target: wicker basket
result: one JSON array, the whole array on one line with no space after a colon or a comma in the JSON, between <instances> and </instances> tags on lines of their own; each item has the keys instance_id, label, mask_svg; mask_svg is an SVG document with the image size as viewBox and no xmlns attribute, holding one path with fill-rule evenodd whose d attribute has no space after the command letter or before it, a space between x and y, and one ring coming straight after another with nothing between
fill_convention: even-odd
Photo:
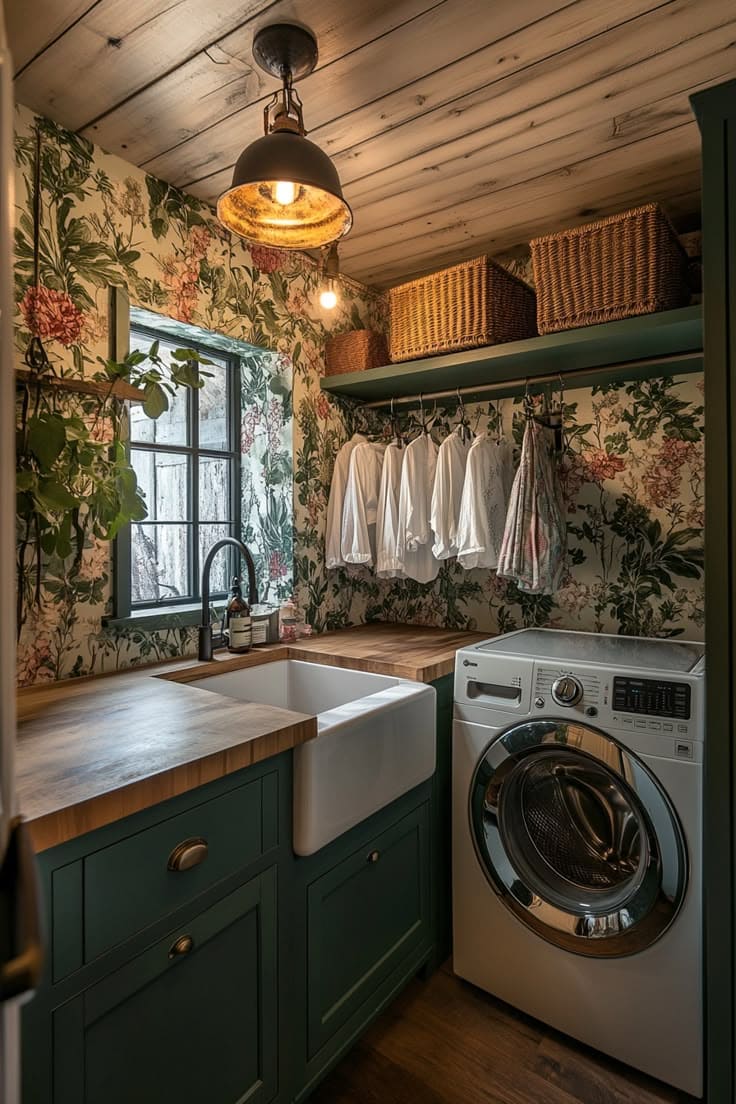
<instances>
[{"instance_id":1,"label":"wicker basket","mask_svg":"<svg viewBox=\"0 0 736 1104\"><path fill-rule=\"evenodd\" d=\"M652 203L590 224L533 240L530 244L537 297L537 323L540 334L545 334L679 307L688 304L687 258L668 219L657 204Z\"/></svg>"},{"instance_id":2,"label":"wicker basket","mask_svg":"<svg viewBox=\"0 0 736 1104\"><path fill-rule=\"evenodd\" d=\"M475 259L390 289L389 294L390 337L389 350L393 362L526 338L536 333L534 292L525 283L485 256Z\"/></svg>"},{"instance_id":3,"label":"wicker basket","mask_svg":"<svg viewBox=\"0 0 736 1104\"><path fill-rule=\"evenodd\" d=\"M341 374L383 366L389 363L387 340L385 335L368 329L341 332L327 339L325 354L327 375Z\"/></svg>"}]
</instances>

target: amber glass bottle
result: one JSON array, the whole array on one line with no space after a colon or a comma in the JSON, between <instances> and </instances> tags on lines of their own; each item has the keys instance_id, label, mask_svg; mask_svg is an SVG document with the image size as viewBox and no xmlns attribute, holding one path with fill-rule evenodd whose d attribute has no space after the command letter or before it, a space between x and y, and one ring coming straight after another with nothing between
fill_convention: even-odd
<instances>
[{"instance_id":1,"label":"amber glass bottle","mask_svg":"<svg viewBox=\"0 0 736 1104\"><path fill-rule=\"evenodd\" d=\"M250 650L252 641L252 624L250 607L243 597L241 591L238 578L233 576L230 599L226 608L225 621L225 632L228 643L228 651L236 653L242 653Z\"/></svg>"}]
</instances>

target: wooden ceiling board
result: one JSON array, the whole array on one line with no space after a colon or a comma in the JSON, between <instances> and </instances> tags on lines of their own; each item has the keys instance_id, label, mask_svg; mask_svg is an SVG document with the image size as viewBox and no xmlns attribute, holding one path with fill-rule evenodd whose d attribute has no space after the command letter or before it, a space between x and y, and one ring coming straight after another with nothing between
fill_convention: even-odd
<instances>
[{"instance_id":1,"label":"wooden ceiling board","mask_svg":"<svg viewBox=\"0 0 736 1104\"><path fill-rule=\"evenodd\" d=\"M215 3L198 0L100 0L37 58L16 80L16 95L19 101L41 111L43 103L54 109L48 113L71 129L79 130L95 117L212 43L236 26L265 12L272 6L269 0L219 0ZM12 0L10 7L27 7L29 0ZM259 71L264 83L267 76Z\"/></svg>"},{"instance_id":2,"label":"wooden ceiling board","mask_svg":"<svg viewBox=\"0 0 736 1104\"><path fill-rule=\"evenodd\" d=\"M520 21L519 6L503 4L492 20L488 19L488 0L446 0L396 28L388 38L379 37L316 71L298 85L305 107L305 123L311 137L318 139L317 129L338 115L346 115L421 77L425 73L464 56L478 48L485 30L490 41L505 33L505 27L516 28ZM184 187L224 165L234 164L245 143L261 134L262 104L256 104L228 118L218 122L202 133L144 164L147 170ZM529 12L543 13L560 6L560 0L525 0L522 9L526 18ZM457 7L462 6L464 17L458 24ZM376 106L376 122L380 124L380 108ZM390 45L391 57L386 56Z\"/></svg>"},{"instance_id":3,"label":"wooden ceiling board","mask_svg":"<svg viewBox=\"0 0 736 1104\"><path fill-rule=\"evenodd\" d=\"M97 0L33 0L33 18L29 18L28 4L5 3L4 10L8 40L12 45L14 73L18 74L38 55L49 46L91 8Z\"/></svg>"},{"instance_id":4,"label":"wooden ceiling board","mask_svg":"<svg viewBox=\"0 0 736 1104\"><path fill-rule=\"evenodd\" d=\"M344 0L322 0L316 8L313 0L285 0L270 5L265 18L252 19L176 68L132 95L81 130L85 136L115 153L125 141L127 158L147 167L155 157L176 149L181 143L231 118L233 131L241 147L262 134L262 109L277 87L277 82L251 63L253 36L262 24L282 20L308 23L318 38L319 56L317 75L324 66L367 43L380 27L383 34L390 34L397 26L437 6L438 0L404 0L399 4L384 0L347 5ZM239 111L252 105L247 131L243 126ZM298 89L304 94L304 83Z\"/></svg>"},{"instance_id":5,"label":"wooden ceiling board","mask_svg":"<svg viewBox=\"0 0 736 1104\"><path fill-rule=\"evenodd\" d=\"M252 63L252 39L259 27L277 21L304 22L316 32L321 52L317 70L300 84L309 135L333 157L356 217L354 230L340 245L344 273L384 287L483 251L502 252L535 236L655 198L673 215L693 219L699 203L699 138L687 99L692 92L731 77L736 59L736 10L730 0L473 0L364 0L358 5L331 0L85 0L32 0L33 18L28 17L29 0L6 0L10 43L15 55L18 99L159 176L211 202L229 186L233 165L243 147L262 133L262 108L277 84Z\"/></svg>"},{"instance_id":6,"label":"wooden ceiling board","mask_svg":"<svg viewBox=\"0 0 736 1104\"><path fill-rule=\"evenodd\" d=\"M591 49L588 41L647 10L668 6L676 0L626 0L614 8L608 0L577 0L544 18L542 35L538 23L528 24L509 35L385 95L357 109L311 129L309 136L331 155L340 172L343 184L393 165L401 165L416 152L435 150L449 136L463 135L472 143L478 142L475 133L499 118L494 97L507 88L515 90L513 112L518 113L520 95L527 103L525 90L539 62L544 68L544 98L549 96L549 73L559 76L559 62L554 62L563 43L580 43L583 56ZM216 175L184 182L188 190L211 202L228 187L233 165L228 165Z\"/></svg>"},{"instance_id":7,"label":"wooden ceiling board","mask_svg":"<svg viewBox=\"0 0 736 1104\"><path fill-rule=\"evenodd\" d=\"M498 160L606 120L614 138L623 116L677 93L689 113L688 90L736 67L736 22L679 42L652 55L650 34L661 39L663 34L645 18L637 21L637 34L630 36L634 43L642 42L641 50L621 52L622 66L610 69L589 44L567 51L562 62L552 58L503 79L485 91L454 101L449 110L444 108L425 116L420 125L397 127L361 145L332 155L352 202L365 204L380 196L413 190L418 174L440 179L445 171L453 172L462 160L472 161L491 146Z\"/></svg>"}]
</instances>

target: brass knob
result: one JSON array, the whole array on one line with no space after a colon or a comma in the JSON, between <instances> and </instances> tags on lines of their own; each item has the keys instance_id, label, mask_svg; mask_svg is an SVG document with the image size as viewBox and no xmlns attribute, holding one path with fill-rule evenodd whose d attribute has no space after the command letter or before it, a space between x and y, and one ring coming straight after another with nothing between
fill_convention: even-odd
<instances>
[{"instance_id":1,"label":"brass knob","mask_svg":"<svg viewBox=\"0 0 736 1104\"><path fill-rule=\"evenodd\" d=\"M368 854L367 859L368 862L373 864L378 862L380 858L380 852L377 850L373 850Z\"/></svg>"},{"instance_id":2,"label":"brass knob","mask_svg":"<svg viewBox=\"0 0 736 1104\"><path fill-rule=\"evenodd\" d=\"M191 935L186 934L179 937L172 945L169 950L168 955L169 959L174 959L190 953L194 946L194 941Z\"/></svg>"},{"instance_id":3,"label":"brass knob","mask_svg":"<svg viewBox=\"0 0 736 1104\"><path fill-rule=\"evenodd\" d=\"M208 853L208 845L206 840L200 837L195 837L182 841L172 850L168 858L167 865L168 869L175 872L188 870L204 861Z\"/></svg>"}]
</instances>

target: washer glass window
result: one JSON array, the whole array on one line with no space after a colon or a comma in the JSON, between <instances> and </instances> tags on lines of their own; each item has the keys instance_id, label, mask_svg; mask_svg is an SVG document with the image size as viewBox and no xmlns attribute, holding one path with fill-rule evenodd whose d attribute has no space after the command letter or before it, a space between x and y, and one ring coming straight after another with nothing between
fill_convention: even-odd
<instances>
[{"instance_id":1,"label":"washer glass window","mask_svg":"<svg viewBox=\"0 0 736 1104\"><path fill-rule=\"evenodd\" d=\"M563 948L587 955L610 956L634 953L656 941L674 919L686 890L687 870L683 835L668 798L644 764L613 739L587 726L550 721L536 721L512 727L491 743L475 771L470 798L471 825L478 857L489 879L513 913L542 936Z\"/></svg>"}]
</instances>

